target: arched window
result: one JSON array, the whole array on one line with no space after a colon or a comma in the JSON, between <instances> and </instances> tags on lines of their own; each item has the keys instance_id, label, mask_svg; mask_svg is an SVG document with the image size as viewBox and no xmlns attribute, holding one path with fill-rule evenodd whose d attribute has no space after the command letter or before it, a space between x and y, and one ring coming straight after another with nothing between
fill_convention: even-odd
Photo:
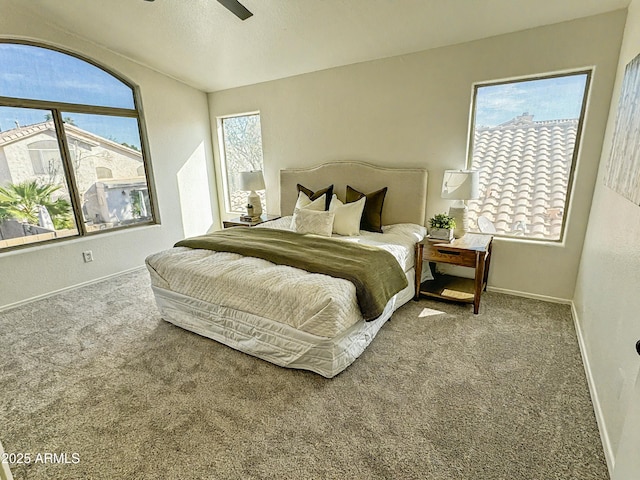
<instances>
[{"instance_id":1,"label":"arched window","mask_svg":"<svg viewBox=\"0 0 640 480\"><path fill-rule=\"evenodd\" d=\"M153 197L153 185L148 185L144 172L150 168L147 158L137 92L126 80L88 60L46 47L0 40L0 175L0 250L60 238L100 233L113 228L127 228L143 224L155 223L155 203ZM23 224L24 236L14 228L2 228L8 220L12 225ZM141 216L133 198L149 206Z\"/></svg>"}]
</instances>

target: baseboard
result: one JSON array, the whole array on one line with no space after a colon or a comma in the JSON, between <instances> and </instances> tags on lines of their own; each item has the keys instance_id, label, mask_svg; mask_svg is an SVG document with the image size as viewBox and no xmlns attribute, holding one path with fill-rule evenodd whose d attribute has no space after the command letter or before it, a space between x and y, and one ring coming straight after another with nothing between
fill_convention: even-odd
<instances>
[{"instance_id":1,"label":"baseboard","mask_svg":"<svg viewBox=\"0 0 640 480\"><path fill-rule=\"evenodd\" d=\"M585 371L594 411L606 461L610 476L614 473L615 459L610 439L607 432L606 424L595 384L595 382L591 368L585 342L578 318L577 310L573 301L571 301L571 308L572 316L581 354L583 364Z\"/></svg>"},{"instance_id":2,"label":"baseboard","mask_svg":"<svg viewBox=\"0 0 640 480\"><path fill-rule=\"evenodd\" d=\"M530 293L507 289L488 286L487 289L488 291L493 292L516 296L534 299L553 303L557 303L561 304L572 305L572 300L549 296Z\"/></svg>"},{"instance_id":3,"label":"baseboard","mask_svg":"<svg viewBox=\"0 0 640 480\"><path fill-rule=\"evenodd\" d=\"M26 299L13 303L1 306L0 307L0 312L25 305L35 301L47 298L60 293L76 289L78 288L96 283L115 277L128 273L145 268L143 264L142 266L135 267L115 273L70 286Z\"/></svg>"}]
</instances>

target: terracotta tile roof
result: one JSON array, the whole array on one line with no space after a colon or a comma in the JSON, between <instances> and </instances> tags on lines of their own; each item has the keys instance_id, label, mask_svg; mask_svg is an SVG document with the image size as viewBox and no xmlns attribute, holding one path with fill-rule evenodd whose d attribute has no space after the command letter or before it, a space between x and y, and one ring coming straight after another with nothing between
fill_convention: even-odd
<instances>
[{"instance_id":1,"label":"terracotta tile roof","mask_svg":"<svg viewBox=\"0 0 640 480\"><path fill-rule=\"evenodd\" d=\"M578 120L534 121L532 115L525 114L505 123L494 127L478 127L475 132L472 168L480 171L480 199L468 201L471 220L484 216L493 223L498 233L556 240L560 238L566 193L577 132Z\"/></svg>"},{"instance_id":2,"label":"terracotta tile roof","mask_svg":"<svg viewBox=\"0 0 640 480\"><path fill-rule=\"evenodd\" d=\"M54 129L53 122L49 121L25 126L18 126L12 129L4 131L0 131L0 146L7 144L25 137L28 137L34 134L50 129Z\"/></svg>"}]
</instances>

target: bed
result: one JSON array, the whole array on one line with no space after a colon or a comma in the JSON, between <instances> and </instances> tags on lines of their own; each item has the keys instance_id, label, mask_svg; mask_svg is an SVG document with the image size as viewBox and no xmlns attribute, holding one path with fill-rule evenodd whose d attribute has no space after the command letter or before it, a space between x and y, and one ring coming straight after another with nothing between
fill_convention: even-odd
<instances>
[{"instance_id":1,"label":"bed","mask_svg":"<svg viewBox=\"0 0 640 480\"><path fill-rule=\"evenodd\" d=\"M356 162L343 161L325 164L311 168L280 170L280 205L282 218L253 228L237 227L223 231L218 235L247 235L251 229L255 235L301 236L292 232L292 216L299 200L298 185L303 185L313 193L333 184L333 193L344 203L347 185L361 192L375 192L387 187L382 208L382 232L360 232L356 235L333 235L327 242L357 243L373 250L384 250L393 257L395 266L406 279L404 286L373 313L364 309L358 283L321 273L315 273L233 251L213 251L198 247L179 246L151 255L146 259L155 298L163 319L178 326L283 367L309 370L328 378L335 376L359 357L394 311L414 297L414 247L425 236L427 170L415 168L387 168Z\"/></svg>"}]
</instances>

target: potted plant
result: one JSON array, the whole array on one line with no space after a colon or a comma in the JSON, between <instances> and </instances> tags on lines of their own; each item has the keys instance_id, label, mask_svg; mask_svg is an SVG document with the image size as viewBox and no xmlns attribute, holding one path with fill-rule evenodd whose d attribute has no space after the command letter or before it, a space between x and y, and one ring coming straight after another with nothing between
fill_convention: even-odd
<instances>
[{"instance_id":1,"label":"potted plant","mask_svg":"<svg viewBox=\"0 0 640 480\"><path fill-rule=\"evenodd\" d=\"M429 227L430 225L429 234L430 238L448 241L453 240L453 232L456 226L454 218L444 213L437 214L429 220Z\"/></svg>"}]
</instances>

